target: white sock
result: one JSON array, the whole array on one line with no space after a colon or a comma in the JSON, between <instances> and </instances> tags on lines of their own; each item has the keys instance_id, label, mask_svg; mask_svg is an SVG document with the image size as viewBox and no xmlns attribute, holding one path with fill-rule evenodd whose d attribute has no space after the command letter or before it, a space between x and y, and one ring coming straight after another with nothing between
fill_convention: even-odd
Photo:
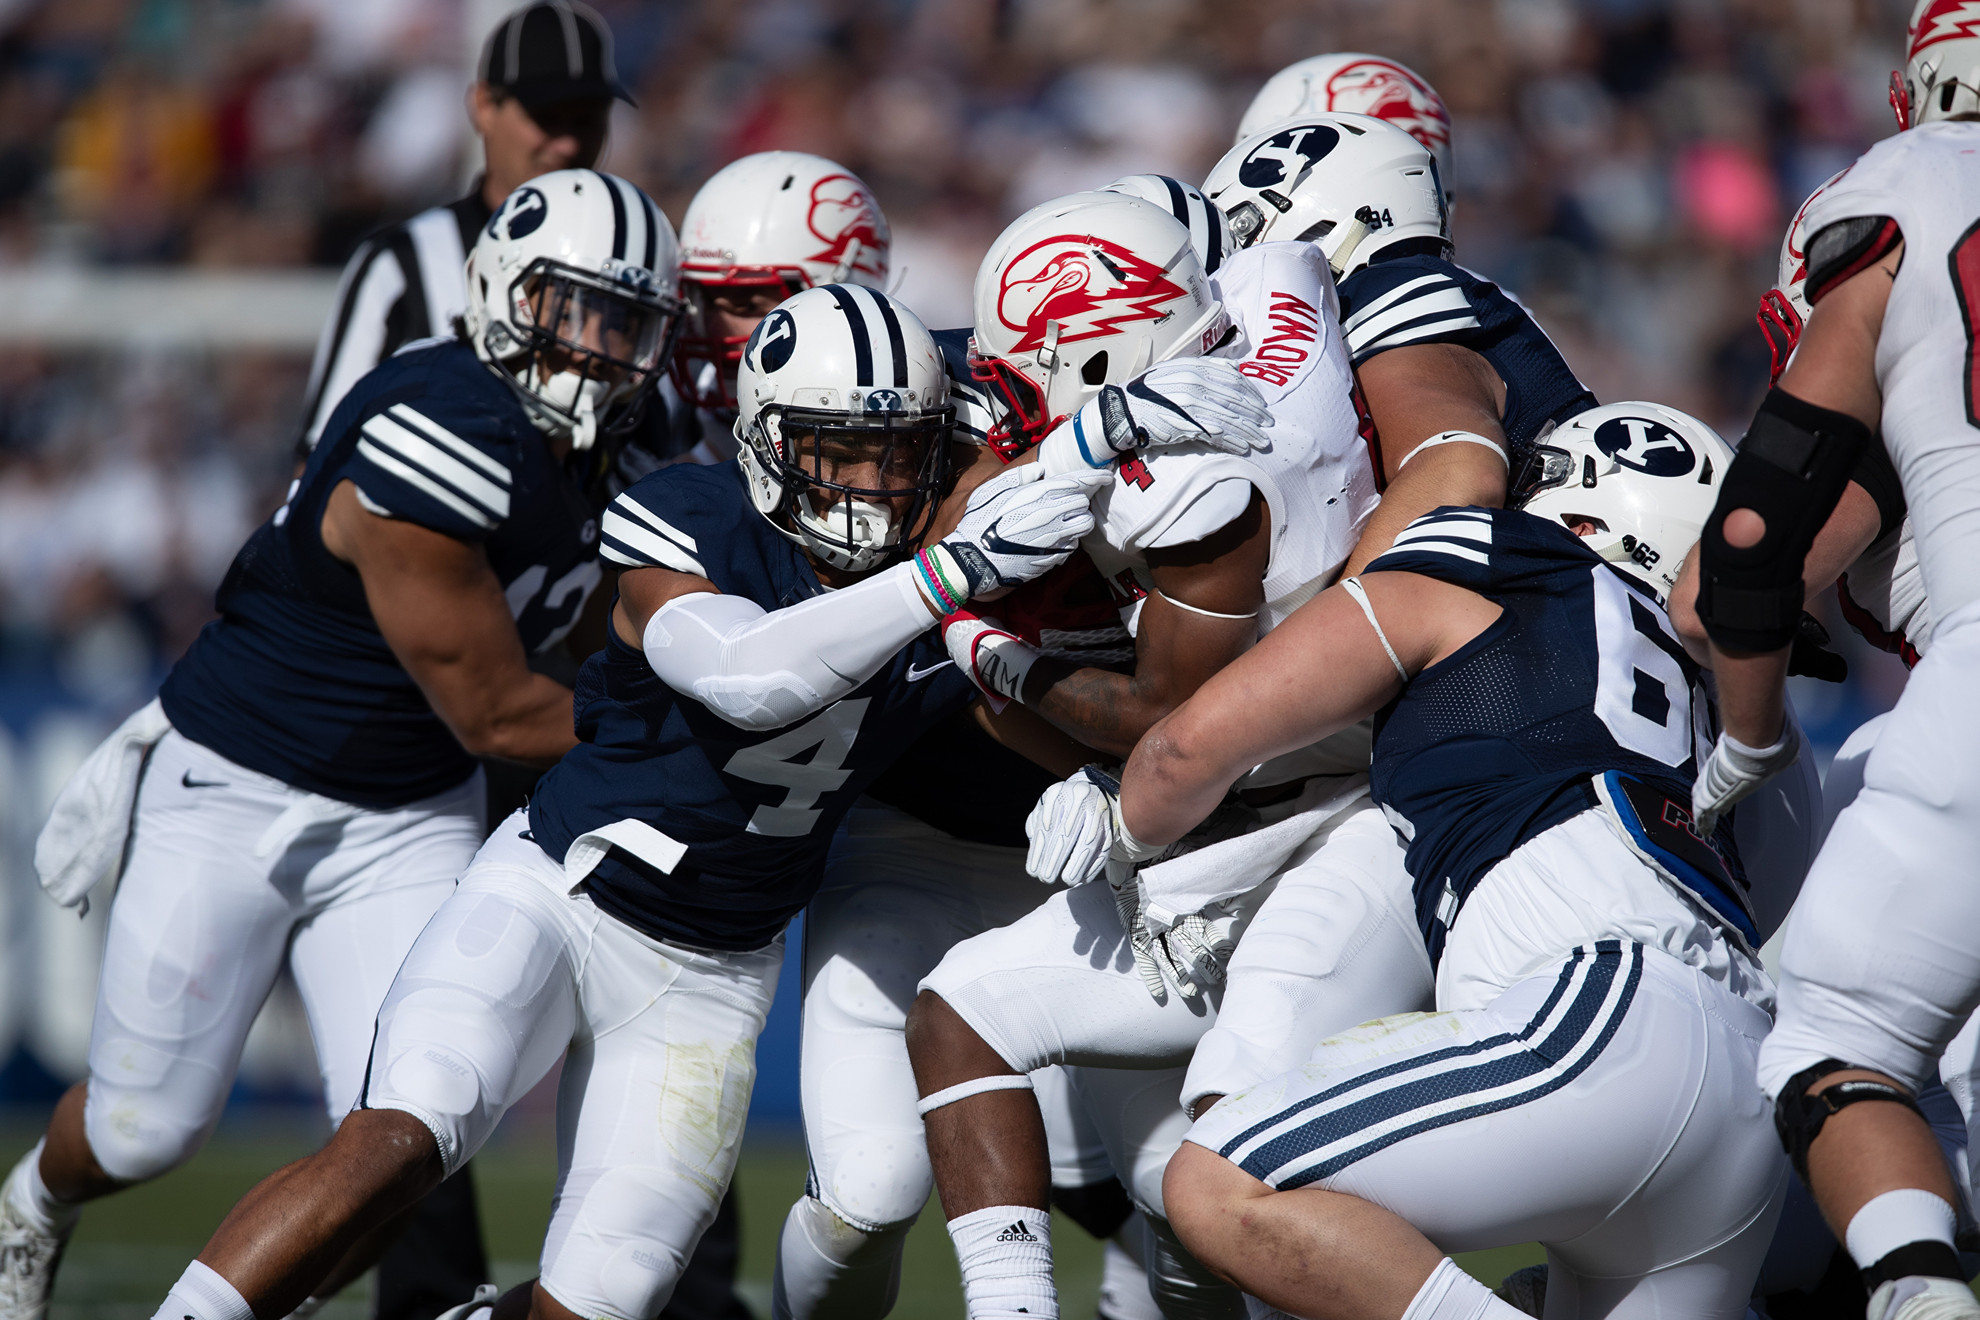
<instances>
[{"instance_id":1,"label":"white sock","mask_svg":"<svg viewBox=\"0 0 1980 1320\"><path fill-rule=\"evenodd\" d=\"M1530 1320L1523 1312L1496 1297L1489 1288L1460 1269L1449 1257L1442 1260L1411 1301L1401 1320Z\"/></svg>"},{"instance_id":2,"label":"white sock","mask_svg":"<svg viewBox=\"0 0 1980 1320\"><path fill-rule=\"evenodd\" d=\"M27 1153L9 1174L2 1193L16 1213L39 1232L48 1236L58 1236L73 1226L80 1214L80 1207L58 1201L48 1190L39 1172L39 1164L45 1145L45 1137Z\"/></svg>"},{"instance_id":3,"label":"white sock","mask_svg":"<svg viewBox=\"0 0 1980 1320\"><path fill-rule=\"evenodd\" d=\"M195 1259L187 1268L154 1316L152 1320L255 1320L248 1303L227 1280L209 1267Z\"/></svg>"},{"instance_id":4,"label":"white sock","mask_svg":"<svg viewBox=\"0 0 1980 1320\"><path fill-rule=\"evenodd\" d=\"M1049 1212L1033 1207L995 1206L965 1215L946 1223L958 1256L969 1320L1008 1320L1021 1314L1032 1320L1057 1320L1059 1307L1053 1275Z\"/></svg>"},{"instance_id":5,"label":"white sock","mask_svg":"<svg viewBox=\"0 0 1980 1320\"><path fill-rule=\"evenodd\" d=\"M1880 1194L1863 1205L1851 1219L1844 1234L1847 1250L1860 1269L1868 1269L1892 1251L1914 1242L1933 1241L1953 1246L1956 1219L1953 1207L1938 1195L1922 1189L1904 1188Z\"/></svg>"}]
</instances>

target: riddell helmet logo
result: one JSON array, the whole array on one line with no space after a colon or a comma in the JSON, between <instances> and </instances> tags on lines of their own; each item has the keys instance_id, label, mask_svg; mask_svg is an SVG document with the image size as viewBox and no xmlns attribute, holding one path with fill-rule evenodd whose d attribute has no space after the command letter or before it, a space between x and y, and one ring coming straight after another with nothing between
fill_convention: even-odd
<instances>
[{"instance_id":1,"label":"riddell helmet logo","mask_svg":"<svg viewBox=\"0 0 1980 1320\"><path fill-rule=\"evenodd\" d=\"M884 274L883 261L890 245L882 233L884 222L876 202L861 182L849 174L830 174L812 186L807 225L813 235L827 245L806 260L836 266L843 262L855 239L861 245L850 270L879 280Z\"/></svg>"},{"instance_id":2,"label":"riddell helmet logo","mask_svg":"<svg viewBox=\"0 0 1980 1320\"><path fill-rule=\"evenodd\" d=\"M1936 0L1918 20L1913 30L1907 61L1915 60L1923 50L1945 41L1980 38L1980 0Z\"/></svg>"},{"instance_id":3,"label":"riddell helmet logo","mask_svg":"<svg viewBox=\"0 0 1980 1320\"><path fill-rule=\"evenodd\" d=\"M1450 125L1448 114L1435 92L1407 69L1390 61L1371 59L1348 63L1330 77L1326 89L1328 110L1366 114L1389 122L1409 133L1433 152L1449 145Z\"/></svg>"},{"instance_id":4,"label":"riddell helmet logo","mask_svg":"<svg viewBox=\"0 0 1980 1320\"><path fill-rule=\"evenodd\" d=\"M1048 321L1061 326L1059 342L1070 343L1116 333L1123 324L1145 320L1159 320L1171 314L1164 306L1191 295L1162 269L1116 243L1098 237L1064 235L1037 242L1007 263L1001 277L996 314L1003 325L1021 336L1008 352L1025 353L1043 346Z\"/></svg>"}]
</instances>

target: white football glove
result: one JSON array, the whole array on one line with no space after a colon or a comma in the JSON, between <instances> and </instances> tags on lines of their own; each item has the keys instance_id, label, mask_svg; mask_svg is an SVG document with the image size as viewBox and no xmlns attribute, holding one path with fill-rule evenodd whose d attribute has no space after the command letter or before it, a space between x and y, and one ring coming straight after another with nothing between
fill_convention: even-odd
<instances>
[{"instance_id":1,"label":"white football glove","mask_svg":"<svg viewBox=\"0 0 1980 1320\"><path fill-rule=\"evenodd\" d=\"M1786 721L1782 737L1771 747L1754 749L1722 732L1695 779L1692 796L1694 821L1700 835L1710 836L1722 814L1761 786L1766 780L1793 765L1802 750L1802 735L1792 719Z\"/></svg>"},{"instance_id":2,"label":"white football glove","mask_svg":"<svg viewBox=\"0 0 1980 1320\"><path fill-rule=\"evenodd\" d=\"M1062 563L1095 526L1089 503L1102 478L1090 471L1078 476L1048 476L1035 464L1007 469L974 491L954 532L917 556L916 582L941 614L951 614L972 599L1002 592L1040 576Z\"/></svg>"},{"instance_id":3,"label":"white football glove","mask_svg":"<svg viewBox=\"0 0 1980 1320\"><path fill-rule=\"evenodd\" d=\"M1238 371L1236 362L1219 358L1186 358L1158 364L1125 386L1106 385L1071 418L1053 430L1039 446L1039 465L1053 475L1108 467L1118 459L1145 447L1195 442L1238 455L1269 446L1265 432L1274 422L1257 387Z\"/></svg>"},{"instance_id":4,"label":"white football glove","mask_svg":"<svg viewBox=\"0 0 1980 1320\"><path fill-rule=\"evenodd\" d=\"M1235 947L1237 918L1218 907L1185 917L1160 932L1151 929L1144 917L1146 901L1139 877L1128 865L1116 859L1109 862L1108 869L1122 923L1129 937L1137 971L1150 995L1159 1004L1165 1004L1171 984L1184 1000L1194 999L1224 981L1227 961Z\"/></svg>"},{"instance_id":5,"label":"white football glove","mask_svg":"<svg viewBox=\"0 0 1980 1320\"><path fill-rule=\"evenodd\" d=\"M1129 866L1160 854L1163 847L1144 845L1129 833L1120 815L1118 777L1097 765L1088 765L1066 780L1048 787L1025 821L1029 842L1026 870L1042 882L1076 886L1090 881L1112 860Z\"/></svg>"},{"instance_id":6,"label":"white football glove","mask_svg":"<svg viewBox=\"0 0 1980 1320\"><path fill-rule=\"evenodd\" d=\"M943 618L942 636L953 663L975 683L992 714L1000 713L1012 701L1022 701L1022 689L1030 669L1043 652L1004 627L999 620L964 610Z\"/></svg>"}]
</instances>

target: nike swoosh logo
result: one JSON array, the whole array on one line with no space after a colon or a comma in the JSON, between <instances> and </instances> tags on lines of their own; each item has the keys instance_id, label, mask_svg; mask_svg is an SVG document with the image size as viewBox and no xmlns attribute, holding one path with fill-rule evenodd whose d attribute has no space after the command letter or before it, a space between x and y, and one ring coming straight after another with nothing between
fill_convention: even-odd
<instances>
[{"instance_id":1,"label":"nike swoosh logo","mask_svg":"<svg viewBox=\"0 0 1980 1320\"><path fill-rule=\"evenodd\" d=\"M906 676L907 681L911 683L919 680L952 665L954 660L946 660L925 668L920 668L911 663Z\"/></svg>"},{"instance_id":2,"label":"nike swoosh logo","mask_svg":"<svg viewBox=\"0 0 1980 1320\"><path fill-rule=\"evenodd\" d=\"M226 781L214 781L196 780L191 775L189 770L182 775L181 783L183 788L192 789L229 786Z\"/></svg>"}]
</instances>

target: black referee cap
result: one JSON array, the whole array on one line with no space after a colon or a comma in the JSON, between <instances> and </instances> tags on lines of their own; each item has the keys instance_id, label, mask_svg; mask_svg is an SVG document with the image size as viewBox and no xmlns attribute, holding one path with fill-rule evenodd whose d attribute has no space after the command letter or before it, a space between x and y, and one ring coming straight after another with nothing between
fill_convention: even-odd
<instances>
[{"instance_id":1,"label":"black referee cap","mask_svg":"<svg viewBox=\"0 0 1980 1320\"><path fill-rule=\"evenodd\" d=\"M617 76L611 30L603 18L587 5L570 0L538 0L514 10L497 25L486 41L479 66L481 80L496 90L515 96L527 109L569 101L617 99L636 104Z\"/></svg>"}]
</instances>

